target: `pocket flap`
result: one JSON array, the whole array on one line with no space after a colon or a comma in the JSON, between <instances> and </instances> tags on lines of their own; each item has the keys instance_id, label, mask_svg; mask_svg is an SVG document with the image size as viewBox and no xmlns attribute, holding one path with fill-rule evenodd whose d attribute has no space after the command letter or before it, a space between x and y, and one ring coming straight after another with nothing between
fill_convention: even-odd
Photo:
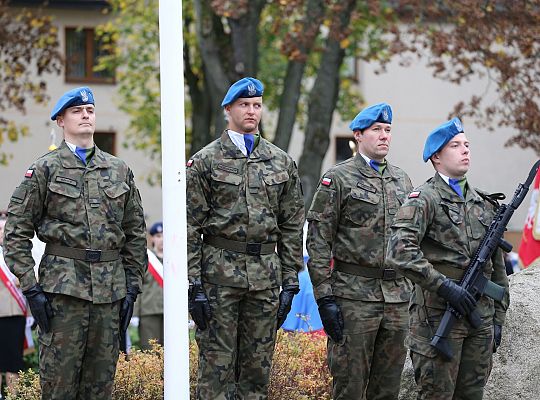
<instances>
[{"instance_id":1,"label":"pocket flap","mask_svg":"<svg viewBox=\"0 0 540 400\"><path fill-rule=\"evenodd\" d=\"M129 189L130 189L128 184L124 182L120 182L122 183L119 183L104 189L104 191L108 197L112 198L116 198L129 191Z\"/></svg>"},{"instance_id":2,"label":"pocket flap","mask_svg":"<svg viewBox=\"0 0 540 400\"><path fill-rule=\"evenodd\" d=\"M212 179L219 182L235 185L240 185L242 181L242 176L237 175L235 174L222 171L218 171L214 170L212 172Z\"/></svg>"},{"instance_id":3,"label":"pocket flap","mask_svg":"<svg viewBox=\"0 0 540 400\"><path fill-rule=\"evenodd\" d=\"M429 358L435 358L437 355L437 351L434 347L430 345L430 340L421 336L416 335L412 334L409 334L406 341L406 344L412 352L414 352Z\"/></svg>"},{"instance_id":4,"label":"pocket flap","mask_svg":"<svg viewBox=\"0 0 540 400\"><path fill-rule=\"evenodd\" d=\"M72 198L78 198L80 195L80 188L75 187L68 184L61 183L55 182L50 182L48 188L53 192L60 195L66 196Z\"/></svg>"},{"instance_id":5,"label":"pocket flap","mask_svg":"<svg viewBox=\"0 0 540 400\"><path fill-rule=\"evenodd\" d=\"M26 198L27 192L26 188L25 188L21 186L17 187L12 195L11 200L12 201L19 204L22 204Z\"/></svg>"},{"instance_id":6,"label":"pocket flap","mask_svg":"<svg viewBox=\"0 0 540 400\"><path fill-rule=\"evenodd\" d=\"M268 185L273 185L280 184L289 180L289 175L287 171L280 171L282 172L272 173L274 174L265 175L263 178L264 182Z\"/></svg>"},{"instance_id":7,"label":"pocket flap","mask_svg":"<svg viewBox=\"0 0 540 400\"><path fill-rule=\"evenodd\" d=\"M362 201L372 204L378 204L380 199L380 197L376 194L364 189L358 188L354 188L356 189L351 190L350 194L351 198Z\"/></svg>"}]
</instances>

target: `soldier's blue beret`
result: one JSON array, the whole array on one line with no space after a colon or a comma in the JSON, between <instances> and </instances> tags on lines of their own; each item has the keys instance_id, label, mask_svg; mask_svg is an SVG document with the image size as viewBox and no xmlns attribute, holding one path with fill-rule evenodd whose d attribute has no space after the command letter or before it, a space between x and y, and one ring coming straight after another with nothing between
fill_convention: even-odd
<instances>
[{"instance_id":1,"label":"soldier's blue beret","mask_svg":"<svg viewBox=\"0 0 540 400\"><path fill-rule=\"evenodd\" d=\"M163 223L161 222L155 222L151 227L149 231L149 234L153 236L154 235L158 233L163 233Z\"/></svg>"},{"instance_id":2,"label":"soldier's blue beret","mask_svg":"<svg viewBox=\"0 0 540 400\"><path fill-rule=\"evenodd\" d=\"M90 104L95 105L93 93L90 88L86 87L78 87L67 92L60 98L53 109L51 113L51 120L56 120L57 116L64 110L68 108L81 105Z\"/></svg>"},{"instance_id":3,"label":"soldier's blue beret","mask_svg":"<svg viewBox=\"0 0 540 400\"><path fill-rule=\"evenodd\" d=\"M262 83L258 80L250 77L246 77L239 80L232 85L231 86L225 96L221 104L222 107L232 103L239 98L245 98L260 97L263 95L264 87Z\"/></svg>"},{"instance_id":4,"label":"soldier's blue beret","mask_svg":"<svg viewBox=\"0 0 540 400\"><path fill-rule=\"evenodd\" d=\"M423 153L423 159L425 163L430 159L432 155L436 153L440 150L456 135L464 132L462 123L459 118L456 117L442 124L433 130L427 137Z\"/></svg>"},{"instance_id":5,"label":"soldier's blue beret","mask_svg":"<svg viewBox=\"0 0 540 400\"><path fill-rule=\"evenodd\" d=\"M352 131L363 130L370 127L376 122L381 122L391 124L392 120L392 109L390 105L386 103L377 103L379 104L372 105L362 110L353 120L350 124L349 127Z\"/></svg>"}]
</instances>

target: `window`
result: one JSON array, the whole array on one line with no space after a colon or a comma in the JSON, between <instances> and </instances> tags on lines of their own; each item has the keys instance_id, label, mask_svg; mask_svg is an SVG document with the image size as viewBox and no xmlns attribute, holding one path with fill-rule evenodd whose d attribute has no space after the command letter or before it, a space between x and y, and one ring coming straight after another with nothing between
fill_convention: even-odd
<instances>
[{"instance_id":1,"label":"window","mask_svg":"<svg viewBox=\"0 0 540 400\"><path fill-rule=\"evenodd\" d=\"M66 28L65 32L66 52L66 82L112 83L114 83L114 70L94 71L93 69L97 62L98 57L106 54L100 42L96 37L95 32L93 28L86 28L82 29L76 28Z\"/></svg>"},{"instance_id":2,"label":"window","mask_svg":"<svg viewBox=\"0 0 540 400\"><path fill-rule=\"evenodd\" d=\"M116 155L116 132L100 132L98 131L94 133L94 141L97 146L102 150L113 155Z\"/></svg>"},{"instance_id":3,"label":"window","mask_svg":"<svg viewBox=\"0 0 540 400\"><path fill-rule=\"evenodd\" d=\"M336 149L335 162L337 163L346 160L356 154L356 144L353 136L352 135L348 137L335 137L336 143Z\"/></svg>"}]
</instances>

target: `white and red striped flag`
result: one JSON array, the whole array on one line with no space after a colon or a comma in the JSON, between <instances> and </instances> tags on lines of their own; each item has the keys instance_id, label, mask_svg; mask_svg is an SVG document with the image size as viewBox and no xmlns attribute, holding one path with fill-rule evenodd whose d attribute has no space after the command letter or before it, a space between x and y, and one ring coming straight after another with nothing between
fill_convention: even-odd
<instances>
[{"instance_id":1,"label":"white and red striped flag","mask_svg":"<svg viewBox=\"0 0 540 400\"><path fill-rule=\"evenodd\" d=\"M536 174L531 195L531 201L524 227L521 242L519 249L519 262L522 267L525 268L539 261L540 257L540 204L539 200L540 190L540 168Z\"/></svg>"},{"instance_id":2,"label":"white and red striped flag","mask_svg":"<svg viewBox=\"0 0 540 400\"><path fill-rule=\"evenodd\" d=\"M163 288L163 266L161 262L155 254L151 250L147 249L148 261L148 269L161 288Z\"/></svg>"}]
</instances>

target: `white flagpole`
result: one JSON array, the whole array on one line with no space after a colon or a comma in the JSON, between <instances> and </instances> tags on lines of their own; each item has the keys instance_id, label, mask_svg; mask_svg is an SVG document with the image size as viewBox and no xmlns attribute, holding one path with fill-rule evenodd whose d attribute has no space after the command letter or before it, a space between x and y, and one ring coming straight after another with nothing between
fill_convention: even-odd
<instances>
[{"instance_id":1,"label":"white flagpole","mask_svg":"<svg viewBox=\"0 0 540 400\"><path fill-rule=\"evenodd\" d=\"M164 370L164 392L165 400L182 399L189 399L189 347L187 291L188 287L187 270L186 193L184 102L182 8L182 2L177 0L159 0L160 67L162 158L162 185L164 236L164 347L165 351Z\"/></svg>"}]
</instances>

